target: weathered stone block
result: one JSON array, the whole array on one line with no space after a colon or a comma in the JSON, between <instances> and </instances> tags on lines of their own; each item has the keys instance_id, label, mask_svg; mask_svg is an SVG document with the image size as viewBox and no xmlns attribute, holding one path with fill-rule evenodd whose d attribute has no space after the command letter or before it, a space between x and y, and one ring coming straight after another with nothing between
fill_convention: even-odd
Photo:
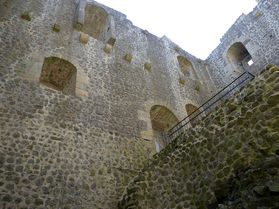
<instances>
[{"instance_id":1,"label":"weathered stone block","mask_svg":"<svg viewBox=\"0 0 279 209\"><path fill-rule=\"evenodd\" d=\"M111 36L107 42L107 44L112 45L110 46L114 46L116 39L112 37Z\"/></svg>"},{"instance_id":2,"label":"weathered stone block","mask_svg":"<svg viewBox=\"0 0 279 209\"><path fill-rule=\"evenodd\" d=\"M89 80L88 76L85 75L87 74L83 74L79 73L77 75L76 81L77 83L81 83L85 85L88 85L89 84Z\"/></svg>"},{"instance_id":3,"label":"weathered stone block","mask_svg":"<svg viewBox=\"0 0 279 209\"><path fill-rule=\"evenodd\" d=\"M185 84L185 79L183 78L179 78L179 83L183 85Z\"/></svg>"},{"instance_id":4,"label":"weathered stone block","mask_svg":"<svg viewBox=\"0 0 279 209\"><path fill-rule=\"evenodd\" d=\"M75 93L76 97L77 96L88 98L88 92L78 88L76 88Z\"/></svg>"},{"instance_id":5,"label":"weathered stone block","mask_svg":"<svg viewBox=\"0 0 279 209\"><path fill-rule=\"evenodd\" d=\"M273 106L279 103L279 93L274 93L276 94L272 94L268 99L267 103Z\"/></svg>"},{"instance_id":6,"label":"weathered stone block","mask_svg":"<svg viewBox=\"0 0 279 209\"><path fill-rule=\"evenodd\" d=\"M39 82L39 77L36 78L36 77L22 73L19 73L18 76L23 77L21 78L27 79L34 82Z\"/></svg>"},{"instance_id":7,"label":"weathered stone block","mask_svg":"<svg viewBox=\"0 0 279 209\"><path fill-rule=\"evenodd\" d=\"M279 71L276 71L271 74L266 82L269 83L271 83L279 78Z\"/></svg>"},{"instance_id":8,"label":"weathered stone block","mask_svg":"<svg viewBox=\"0 0 279 209\"><path fill-rule=\"evenodd\" d=\"M90 176L94 177L96 172L94 171L96 170L92 169L90 171Z\"/></svg>"},{"instance_id":9,"label":"weathered stone block","mask_svg":"<svg viewBox=\"0 0 279 209\"><path fill-rule=\"evenodd\" d=\"M143 131L142 130L141 135L142 138L151 140L153 137L153 133L149 131Z\"/></svg>"},{"instance_id":10,"label":"weathered stone block","mask_svg":"<svg viewBox=\"0 0 279 209\"><path fill-rule=\"evenodd\" d=\"M60 33L60 25L58 24L54 24L53 29L53 31L58 33L59 31Z\"/></svg>"},{"instance_id":11,"label":"weathered stone block","mask_svg":"<svg viewBox=\"0 0 279 209\"><path fill-rule=\"evenodd\" d=\"M110 53L112 49L112 45L108 44L106 44L104 50L108 55Z\"/></svg>"},{"instance_id":12,"label":"weathered stone block","mask_svg":"<svg viewBox=\"0 0 279 209\"><path fill-rule=\"evenodd\" d=\"M83 26L83 24L78 22L77 22L74 27L75 29L81 31Z\"/></svg>"},{"instance_id":13,"label":"weathered stone block","mask_svg":"<svg viewBox=\"0 0 279 209\"><path fill-rule=\"evenodd\" d=\"M269 70L274 67L276 68L276 65L272 64L268 64L266 67L266 70ZM262 71L265 72L265 70Z\"/></svg>"},{"instance_id":14,"label":"weathered stone block","mask_svg":"<svg viewBox=\"0 0 279 209\"><path fill-rule=\"evenodd\" d=\"M124 60L128 61L126 62L131 62L132 58L132 55L128 54L126 54L124 58Z\"/></svg>"},{"instance_id":15,"label":"weathered stone block","mask_svg":"<svg viewBox=\"0 0 279 209\"><path fill-rule=\"evenodd\" d=\"M89 39L89 36L87 34L81 33L80 36L79 41L84 44L87 44Z\"/></svg>"},{"instance_id":16,"label":"weathered stone block","mask_svg":"<svg viewBox=\"0 0 279 209\"><path fill-rule=\"evenodd\" d=\"M146 62L144 66L144 70L145 69L149 71L151 70L151 64L147 62Z\"/></svg>"},{"instance_id":17,"label":"weathered stone block","mask_svg":"<svg viewBox=\"0 0 279 209\"><path fill-rule=\"evenodd\" d=\"M2 199L3 202L11 202L12 201L12 197L9 195L5 195Z\"/></svg>"},{"instance_id":18,"label":"weathered stone block","mask_svg":"<svg viewBox=\"0 0 279 209\"><path fill-rule=\"evenodd\" d=\"M255 15L256 18L258 18L262 16L262 13L260 12L256 12Z\"/></svg>"},{"instance_id":19,"label":"weathered stone block","mask_svg":"<svg viewBox=\"0 0 279 209\"><path fill-rule=\"evenodd\" d=\"M44 201L38 198L36 199L35 200L35 205L40 206L38 205L43 205L44 202L42 202Z\"/></svg>"},{"instance_id":20,"label":"weathered stone block","mask_svg":"<svg viewBox=\"0 0 279 209\"><path fill-rule=\"evenodd\" d=\"M25 12L21 17L23 19L29 21L31 21L31 18L29 12Z\"/></svg>"}]
</instances>

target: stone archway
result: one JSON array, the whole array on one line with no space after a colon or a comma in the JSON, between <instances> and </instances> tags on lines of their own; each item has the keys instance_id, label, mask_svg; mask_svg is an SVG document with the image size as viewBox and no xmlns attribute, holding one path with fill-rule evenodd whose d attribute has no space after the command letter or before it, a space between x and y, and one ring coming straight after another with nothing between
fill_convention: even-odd
<instances>
[{"instance_id":1,"label":"stone archway","mask_svg":"<svg viewBox=\"0 0 279 209\"><path fill-rule=\"evenodd\" d=\"M167 108L165 106L157 105L153 105L150 111L150 117L152 126L153 134L154 137L156 141L156 146L159 146L159 150L158 147L156 147L158 152L159 151L167 145L167 142L162 138L163 134L164 133L165 133L179 122L179 121L175 115Z\"/></svg>"},{"instance_id":2,"label":"stone archway","mask_svg":"<svg viewBox=\"0 0 279 209\"><path fill-rule=\"evenodd\" d=\"M108 14L103 8L91 3L88 3L85 7L84 26L83 24L82 30L83 32L96 39L100 39L99 38L105 27L107 23Z\"/></svg>"},{"instance_id":3,"label":"stone archway","mask_svg":"<svg viewBox=\"0 0 279 209\"><path fill-rule=\"evenodd\" d=\"M227 58L231 63L236 70L243 71L247 70L248 67L253 64L252 56L250 54L245 46L240 42L237 42L230 46L230 47L227 52Z\"/></svg>"},{"instance_id":4,"label":"stone archway","mask_svg":"<svg viewBox=\"0 0 279 209\"><path fill-rule=\"evenodd\" d=\"M76 85L77 70L75 66L71 63L63 59L56 57L48 57L44 59L44 61L40 77L40 83L46 86L62 92L66 94L75 95Z\"/></svg>"}]
</instances>

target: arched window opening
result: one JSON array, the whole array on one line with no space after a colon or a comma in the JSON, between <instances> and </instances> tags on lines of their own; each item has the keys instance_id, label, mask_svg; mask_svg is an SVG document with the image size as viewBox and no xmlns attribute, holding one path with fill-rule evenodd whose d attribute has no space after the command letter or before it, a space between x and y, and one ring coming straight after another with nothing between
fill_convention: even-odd
<instances>
[{"instance_id":1,"label":"arched window opening","mask_svg":"<svg viewBox=\"0 0 279 209\"><path fill-rule=\"evenodd\" d=\"M185 75L191 76L190 75L194 70L192 63L187 59L185 57L179 56L178 55L177 59L180 66L181 72Z\"/></svg>"},{"instance_id":2,"label":"arched window opening","mask_svg":"<svg viewBox=\"0 0 279 209\"><path fill-rule=\"evenodd\" d=\"M108 13L102 8L96 5L92 4L87 4L85 8L85 11L84 24L82 28L82 31L87 34L91 36L96 39L99 39L100 34L102 33L104 29L107 22Z\"/></svg>"},{"instance_id":3,"label":"arched window opening","mask_svg":"<svg viewBox=\"0 0 279 209\"><path fill-rule=\"evenodd\" d=\"M241 42L236 42L238 43L235 43L228 49L227 54L227 59L232 63L233 67L240 71L247 70L247 68L253 64L252 56L250 54L246 48Z\"/></svg>"},{"instance_id":4,"label":"arched window opening","mask_svg":"<svg viewBox=\"0 0 279 209\"><path fill-rule=\"evenodd\" d=\"M200 112L196 106L192 104L186 104L185 108L186 108L187 115L189 116L189 120L193 120L189 123L191 123L191 125L195 125L197 123ZM194 117L198 116L197 117L197 118Z\"/></svg>"},{"instance_id":5,"label":"arched window opening","mask_svg":"<svg viewBox=\"0 0 279 209\"><path fill-rule=\"evenodd\" d=\"M40 77L40 82L44 85L59 91L61 91L66 94L75 95L76 81L77 70L75 66L69 62L63 59L56 57L49 57L44 59L44 61Z\"/></svg>"},{"instance_id":6,"label":"arched window opening","mask_svg":"<svg viewBox=\"0 0 279 209\"><path fill-rule=\"evenodd\" d=\"M170 129L178 123L179 121L175 115L167 108L163 106L157 105L156 105L152 107L150 111L150 115L154 138L156 138L156 148L158 152L167 145L167 142L165 138L164 139L164 134Z\"/></svg>"}]
</instances>

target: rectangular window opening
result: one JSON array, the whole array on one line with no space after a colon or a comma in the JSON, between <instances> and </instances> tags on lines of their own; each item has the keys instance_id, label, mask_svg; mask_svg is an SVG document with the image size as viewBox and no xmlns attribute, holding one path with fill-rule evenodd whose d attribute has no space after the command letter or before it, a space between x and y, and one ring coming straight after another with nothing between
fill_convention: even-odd
<instances>
[{"instance_id":1,"label":"rectangular window opening","mask_svg":"<svg viewBox=\"0 0 279 209\"><path fill-rule=\"evenodd\" d=\"M252 59L248 61L248 65L251 66L254 62Z\"/></svg>"}]
</instances>

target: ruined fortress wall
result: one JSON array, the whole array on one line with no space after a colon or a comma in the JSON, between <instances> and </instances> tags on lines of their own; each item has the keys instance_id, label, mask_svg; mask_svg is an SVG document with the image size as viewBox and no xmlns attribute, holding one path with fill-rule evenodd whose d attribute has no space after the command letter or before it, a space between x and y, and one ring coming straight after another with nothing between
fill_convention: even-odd
<instances>
[{"instance_id":1,"label":"ruined fortress wall","mask_svg":"<svg viewBox=\"0 0 279 209\"><path fill-rule=\"evenodd\" d=\"M78 86L75 94L87 97L106 96L111 98L102 98L102 102L117 108L117 104L131 115L124 120L134 120L146 125L151 105L161 104L169 108L180 120L186 115L185 104L190 103L199 105L207 95L207 91L212 84L204 72L197 58L182 50L166 38L159 38L134 26L124 15L102 5L94 4L104 7L110 18L105 25L109 30L107 38L103 33L98 41L90 36L87 45L79 42L80 31L73 30L79 15L77 11L79 3L50 1L45 3L28 1L20 4L16 1L4 1L1 13L1 37L2 42L1 47L3 52L1 64L6 68L12 64L15 66L17 75L32 80L38 81L44 57L56 56L72 63L77 69L77 80ZM184 75L181 71L177 59L178 55L185 56L192 64L195 70L194 75ZM134 129L135 125L129 121L121 132L132 132L135 136L145 128ZM111 36L117 40L109 54L104 53L105 44ZM30 22L22 20L19 16L28 11L32 19ZM51 30L55 23L60 25L60 32L56 33ZM123 58L127 53L132 55L131 63L127 62ZM144 70L144 64L147 62L151 64L151 71ZM178 82L181 76L185 81L184 86ZM144 120L138 121L140 113L144 114ZM119 117L117 123L111 124L120 126ZM199 91L194 90L196 86L200 86ZM89 86L95 91L88 91ZM112 109L111 114L116 113ZM127 101L131 105L126 105ZM131 128L126 126L131 124Z\"/></svg>"},{"instance_id":2,"label":"ruined fortress wall","mask_svg":"<svg viewBox=\"0 0 279 209\"><path fill-rule=\"evenodd\" d=\"M57 0L44 1L34 0L21 1L17 0L0 0L0 119L0 201L1 207L60 208L115 208L124 188L143 166L145 159L155 151L149 112L153 105L164 105L180 119L186 116L185 104L192 103L197 106L207 94L207 90L212 85L210 80L202 80L205 76L197 59L180 49L176 49L174 44L165 38L160 39L132 25L124 15L106 7L103 7L108 14L105 23L105 29L100 33L98 38L88 37L79 29L74 29L82 17L81 1ZM70 95L51 88L50 82L46 87L42 81L42 69L46 69L45 74L52 73L49 66L57 62L64 63L74 75L67 91ZM178 55L186 56L192 63L197 73L182 74L177 60ZM133 57L130 63L122 58L130 53ZM58 73L60 69L57 69L57 76L65 80L67 76ZM150 63L151 69L144 69L145 63ZM185 79L185 84L178 83L181 76ZM103 10L97 10L104 16ZM113 44L110 38L117 40ZM49 63L44 63L49 56ZM200 84L199 90L194 89ZM93 36L99 31L93 31ZM74 81L76 86L72 88Z\"/></svg>"},{"instance_id":3,"label":"ruined fortress wall","mask_svg":"<svg viewBox=\"0 0 279 209\"><path fill-rule=\"evenodd\" d=\"M248 71L254 74L258 73L269 63L279 64L279 35L278 31L279 25L279 18L278 14L279 8L279 2L276 0L263 0L256 6L252 12L246 15L242 14L221 39L220 44L209 56L206 60L209 69L210 75L214 82L219 88L225 85L242 73L244 71ZM238 42L242 43L246 48L250 54L254 62L251 66L246 66L245 69L233 64L231 60L228 57L228 51L231 46Z\"/></svg>"},{"instance_id":4,"label":"ruined fortress wall","mask_svg":"<svg viewBox=\"0 0 279 209\"><path fill-rule=\"evenodd\" d=\"M217 57L204 62L189 54L165 37L159 38L133 25L123 14L92 1L54 0L43 1L37 0L0 0L0 159L0 197L1 207L60 208L114 208L129 181L137 174L144 165L146 159L155 152L154 138L150 116L150 110L155 105L161 105L167 108L180 120L187 115L185 105L189 103L198 106L231 78L229 73L224 78ZM270 19L277 17L271 8ZM178 55L182 60L182 66L177 59ZM61 65L68 71L60 70ZM272 41L270 47L275 47ZM92 28L89 24L96 24ZM271 55L270 59L276 61Z\"/></svg>"},{"instance_id":5,"label":"ruined fortress wall","mask_svg":"<svg viewBox=\"0 0 279 209\"><path fill-rule=\"evenodd\" d=\"M255 209L260 207L265 208L278 208L279 200L279 106L279 68L269 66L266 71L249 83L247 87L238 92L193 128L189 129L158 154L153 156L135 179L130 183L122 200L119 204L119 208L155 209L162 208L174 208L178 209L187 208L203 209L210 208L240 208Z\"/></svg>"}]
</instances>

